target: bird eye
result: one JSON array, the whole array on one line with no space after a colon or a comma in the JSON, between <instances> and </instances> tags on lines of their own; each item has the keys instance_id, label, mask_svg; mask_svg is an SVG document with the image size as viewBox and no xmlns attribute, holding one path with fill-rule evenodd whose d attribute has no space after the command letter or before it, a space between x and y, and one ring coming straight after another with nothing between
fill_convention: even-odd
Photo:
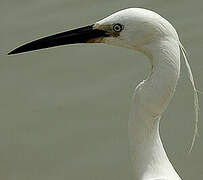
<instances>
[{"instance_id":1,"label":"bird eye","mask_svg":"<svg viewBox=\"0 0 203 180\"><path fill-rule=\"evenodd\" d=\"M123 26L122 25L118 23L119 24L114 24L113 26L113 30L116 32L121 32L123 28Z\"/></svg>"}]
</instances>

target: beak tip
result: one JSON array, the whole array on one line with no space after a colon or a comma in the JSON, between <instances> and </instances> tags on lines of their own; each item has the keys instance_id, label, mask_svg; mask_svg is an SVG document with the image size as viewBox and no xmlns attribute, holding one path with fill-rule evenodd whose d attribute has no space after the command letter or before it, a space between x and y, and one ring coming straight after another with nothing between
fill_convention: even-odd
<instances>
[{"instance_id":1,"label":"beak tip","mask_svg":"<svg viewBox=\"0 0 203 180\"><path fill-rule=\"evenodd\" d=\"M17 51L17 49L13 49L15 50L10 50L12 51L8 52L8 55L11 55L19 53Z\"/></svg>"},{"instance_id":2,"label":"beak tip","mask_svg":"<svg viewBox=\"0 0 203 180\"><path fill-rule=\"evenodd\" d=\"M14 53L11 51L6 55L12 55Z\"/></svg>"},{"instance_id":3,"label":"beak tip","mask_svg":"<svg viewBox=\"0 0 203 180\"><path fill-rule=\"evenodd\" d=\"M24 52L21 47L19 47L15 49L10 51L9 53L8 51L8 55L12 55L22 53Z\"/></svg>"}]
</instances>

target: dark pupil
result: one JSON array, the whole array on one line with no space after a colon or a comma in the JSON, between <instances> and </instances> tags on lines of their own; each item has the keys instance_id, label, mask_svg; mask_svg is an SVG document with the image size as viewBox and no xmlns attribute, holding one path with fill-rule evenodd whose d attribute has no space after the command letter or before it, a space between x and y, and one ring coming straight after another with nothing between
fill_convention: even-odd
<instances>
[{"instance_id":1,"label":"dark pupil","mask_svg":"<svg viewBox=\"0 0 203 180\"><path fill-rule=\"evenodd\" d=\"M115 28L116 30L120 30L120 26L117 25Z\"/></svg>"}]
</instances>

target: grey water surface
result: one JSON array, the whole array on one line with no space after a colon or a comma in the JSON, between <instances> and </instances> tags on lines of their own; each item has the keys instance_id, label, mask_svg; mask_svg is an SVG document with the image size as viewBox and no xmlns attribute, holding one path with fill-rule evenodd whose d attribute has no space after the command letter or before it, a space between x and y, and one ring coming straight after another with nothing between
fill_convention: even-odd
<instances>
[{"instance_id":1,"label":"grey water surface","mask_svg":"<svg viewBox=\"0 0 203 180\"><path fill-rule=\"evenodd\" d=\"M175 27L179 33L181 40L188 52L190 62L198 88L203 91L203 63L202 59L203 45L202 31L203 27L203 1L199 0L170 0L102 0L37 0L33 1L19 0L0 0L0 136L0 180L116 180L133 180L128 145L127 122L129 115L130 104L133 90L136 85L147 76L150 69L149 62L145 56L135 51L99 44L66 46L12 56L6 56L8 51L26 42L48 35L93 23L102 18L111 14L116 11L129 7L142 7L156 11L170 21ZM203 118L202 95L200 95L200 110L199 135L192 153L188 154L189 149L192 138L194 126L193 94L185 66L182 59L181 75L174 98L162 118L161 125L161 136L169 157L183 180L203 180Z\"/></svg>"}]
</instances>

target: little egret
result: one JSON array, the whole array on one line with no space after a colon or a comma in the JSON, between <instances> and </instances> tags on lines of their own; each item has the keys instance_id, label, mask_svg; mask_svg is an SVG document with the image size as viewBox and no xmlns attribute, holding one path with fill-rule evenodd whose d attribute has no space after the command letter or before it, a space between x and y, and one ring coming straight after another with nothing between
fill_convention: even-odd
<instances>
[{"instance_id":1,"label":"little egret","mask_svg":"<svg viewBox=\"0 0 203 180\"><path fill-rule=\"evenodd\" d=\"M168 158L164 149L159 133L159 125L161 116L166 109L174 93L180 72L180 52L182 51L189 74L190 80L193 86L194 92L194 104L196 112L196 125L198 118L198 100L197 91L194 82L192 72L188 63L183 46L181 44L177 33L173 26L165 19L158 14L152 11L140 8L129 8L115 13L91 25L42 38L31 42L17 48L10 52L9 55L62 45L81 43L103 43L128 48L142 52L145 55L149 58L151 65L151 72L148 78L140 83L136 88L134 92L132 109L128 126L129 126L130 149L131 153L134 175L135 180L181 180Z\"/></svg>"}]
</instances>

